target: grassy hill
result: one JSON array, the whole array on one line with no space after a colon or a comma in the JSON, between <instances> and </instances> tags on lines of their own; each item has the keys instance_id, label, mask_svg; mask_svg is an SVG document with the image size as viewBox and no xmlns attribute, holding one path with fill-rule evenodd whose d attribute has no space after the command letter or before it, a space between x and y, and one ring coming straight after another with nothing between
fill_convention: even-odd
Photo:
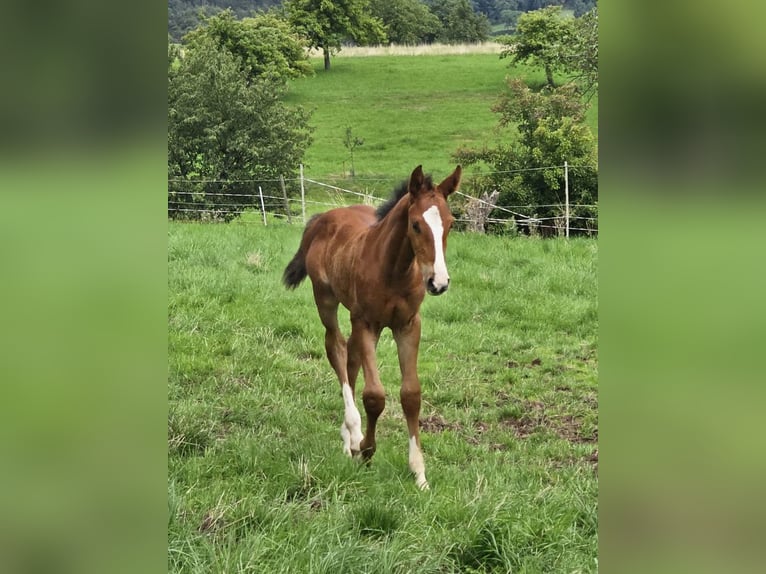
<instances>
[{"instance_id":1,"label":"grassy hill","mask_svg":"<svg viewBox=\"0 0 766 574\"><path fill-rule=\"evenodd\" d=\"M350 155L343 143L346 127L351 126L354 135L363 139L365 143L355 150L354 161L358 187L389 189L391 181L402 180L418 163L437 176L448 173L455 165L450 155L459 147L493 146L499 139L507 140L513 136L513 130L496 131L497 117L490 109L504 89L506 76L520 74L533 83L543 83L543 73L529 69L510 69L507 60L501 60L495 48L488 53L437 53L414 56L393 54L357 56L358 52L347 49L334 58L330 72L323 71L321 59L313 59L316 76L296 80L291 85L288 101L313 110L314 142L304 159L307 176L325 180L346 177L351 171ZM587 119L591 128L597 136L598 102L595 98ZM380 186L373 181L376 177L391 180Z\"/></svg>"}]
</instances>

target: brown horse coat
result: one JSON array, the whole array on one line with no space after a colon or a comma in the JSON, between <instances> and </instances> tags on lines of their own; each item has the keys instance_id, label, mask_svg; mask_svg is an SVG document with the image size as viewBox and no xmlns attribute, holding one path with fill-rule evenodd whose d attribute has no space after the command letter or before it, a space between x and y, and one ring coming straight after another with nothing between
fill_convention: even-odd
<instances>
[{"instance_id":1,"label":"brown horse coat","mask_svg":"<svg viewBox=\"0 0 766 574\"><path fill-rule=\"evenodd\" d=\"M315 302L325 330L325 346L328 358L339 379L345 407L344 420L341 430L345 453L369 458L374 454L376 422L385 407L385 392L379 378L375 358L376 346L383 328L390 328L396 341L402 378L400 397L410 436L409 464L419 487L428 488L420 444L418 421L421 398L420 382L417 376L417 359L420 336L420 320L419 309L426 292L437 295L447 290L449 282L445 258L447 236L453 220L445 199L460 186L461 166L436 187L419 165L392 200L377 211L367 206L356 206L334 209L314 217L308 222L298 251L285 270L283 281L288 288L295 288L308 274L312 283ZM355 383L360 367L364 373L363 401L367 417L366 435L361 435L361 418L354 400ZM343 338L338 325L336 309L342 303L350 312L352 328L348 342Z\"/></svg>"}]
</instances>

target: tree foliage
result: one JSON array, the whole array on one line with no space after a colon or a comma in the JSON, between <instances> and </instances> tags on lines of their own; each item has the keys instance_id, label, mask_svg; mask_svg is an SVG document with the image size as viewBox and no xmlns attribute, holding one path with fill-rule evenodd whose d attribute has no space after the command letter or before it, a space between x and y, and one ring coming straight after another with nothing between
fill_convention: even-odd
<instances>
[{"instance_id":1,"label":"tree foliage","mask_svg":"<svg viewBox=\"0 0 766 574\"><path fill-rule=\"evenodd\" d=\"M256 10L264 10L281 5L281 0L168 0L168 32L174 42L178 42L189 31L197 27L207 17L215 14L229 8L238 18L249 16Z\"/></svg>"},{"instance_id":2,"label":"tree foliage","mask_svg":"<svg viewBox=\"0 0 766 574\"><path fill-rule=\"evenodd\" d=\"M250 16L254 11L280 7L288 2L280 0L168 0L168 31L173 40L178 42L186 32L198 26L203 19L228 8L239 18ZM483 14L491 23L504 25L511 30L515 29L516 18L522 13L540 9L550 5L562 5L566 9L572 10L575 16L580 16L593 8L597 0L527 0L470 0L471 6L476 13ZM372 5L376 4L375 15L381 18L389 32L389 40L395 43L411 43L411 36L406 33L402 36L397 36L413 25L417 27L423 21L405 20L402 16L411 13L414 4L423 4L418 0L403 2L396 0L373 0ZM424 35L420 34L417 42L431 42L436 40L437 36ZM383 10L387 12L387 17L380 17ZM441 4L441 1L434 0L431 4Z\"/></svg>"},{"instance_id":3,"label":"tree foliage","mask_svg":"<svg viewBox=\"0 0 766 574\"><path fill-rule=\"evenodd\" d=\"M200 26L186 35L184 39L188 46L192 48L211 39L215 45L229 52L241 63L242 69L250 81L264 75L283 80L313 73L303 44L288 22L273 13L264 13L238 20L232 10L226 10L204 20Z\"/></svg>"},{"instance_id":4,"label":"tree foliage","mask_svg":"<svg viewBox=\"0 0 766 574\"><path fill-rule=\"evenodd\" d=\"M529 62L534 66L544 69L549 87L554 87L554 72L563 70L567 64L568 50L572 43L574 35L573 20L562 18L560 6L549 6L543 9L523 14L518 18L515 36L501 40L507 46L501 53L501 58L512 57L512 64Z\"/></svg>"},{"instance_id":5,"label":"tree foliage","mask_svg":"<svg viewBox=\"0 0 766 574\"><path fill-rule=\"evenodd\" d=\"M428 0L427 4L432 12L436 15L441 24L441 30L437 40L441 42L453 44L460 43L472 43L486 41L489 37L491 27L486 16L475 11L469 0Z\"/></svg>"},{"instance_id":6,"label":"tree foliage","mask_svg":"<svg viewBox=\"0 0 766 574\"><path fill-rule=\"evenodd\" d=\"M169 217L199 217L198 211L180 211L219 208L225 219L235 216L237 212L220 205L228 203L225 198L213 194L232 193L253 197L257 192L257 185L241 180L272 180L281 175L293 175L311 141L307 113L301 109L289 109L282 102L284 84L269 77L249 77L243 70L242 61L231 52L221 47L210 37L201 37L187 47L184 56L173 62L169 49L168 88L168 143Z\"/></svg>"},{"instance_id":7,"label":"tree foliage","mask_svg":"<svg viewBox=\"0 0 766 574\"><path fill-rule=\"evenodd\" d=\"M573 80L579 83L584 93L589 96L598 90L598 47L599 43L598 22L598 11L596 6L575 20L574 25L572 42L566 54L565 61L565 69L573 75Z\"/></svg>"},{"instance_id":8,"label":"tree foliage","mask_svg":"<svg viewBox=\"0 0 766 574\"><path fill-rule=\"evenodd\" d=\"M382 43L387 41L383 22L371 14L369 0L287 0L284 5L291 23L306 39L309 47L323 50L325 71L330 68L330 56L334 51L338 51L344 41L350 40L360 45Z\"/></svg>"},{"instance_id":9,"label":"tree foliage","mask_svg":"<svg viewBox=\"0 0 766 574\"><path fill-rule=\"evenodd\" d=\"M528 62L545 70L548 87L554 87L554 72L564 73L579 84L583 93L589 96L597 89L598 81L598 11L596 6L578 18L563 18L560 6L551 6L543 9L521 15L518 21L517 31L514 36L501 38L501 42L506 46L501 53L501 58L512 57L512 65L524 62Z\"/></svg>"},{"instance_id":10,"label":"tree foliage","mask_svg":"<svg viewBox=\"0 0 766 574\"><path fill-rule=\"evenodd\" d=\"M521 206L514 209L525 215L543 218L561 217L564 200L564 161L572 166L570 173L570 203L596 205L598 194L598 173L595 140L585 121L586 105L577 86L571 83L555 88L546 88L538 92L533 91L520 79L508 80L508 90L493 110L499 115L499 127L517 129L518 137L514 144L476 150L460 149L455 154L455 158L465 164L484 164L490 167L490 174L478 177L473 186L477 193L499 190L498 206ZM572 215L596 218L596 211L589 206L572 209ZM592 220L580 220L578 227L596 227ZM508 217L508 212L498 211L493 217Z\"/></svg>"},{"instance_id":11,"label":"tree foliage","mask_svg":"<svg viewBox=\"0 0 766 574\"><path fill-rule=\"evenodd\" d=\"M439 20L424 3L419 0L371 0L370 6L372 14L385 24L386 33L390 42L402 45L410 45L433 42L439 35L441 30L441 24Z\"/></svg>"}]
</instances>

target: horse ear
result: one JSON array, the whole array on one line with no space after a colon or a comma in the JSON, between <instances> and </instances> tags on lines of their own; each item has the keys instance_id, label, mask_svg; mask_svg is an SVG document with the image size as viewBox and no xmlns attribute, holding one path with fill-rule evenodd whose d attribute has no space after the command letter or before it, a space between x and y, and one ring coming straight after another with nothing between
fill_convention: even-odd
<instances>
[{"instance_id":1,"label":"horse ear","mask_svg":"<svg viewBox=\"0 0 766 574\"><path fill-rule=\"evenodd\" d=\"M413 170L409 180L408 189L409 193L414 196L418 194L424 184L424 176L421 164Z\"/></svg>"},{"instance_id":2,"label":"horse ear","mask_svg":"<svg viewBox=\"0 0 766 574\"><path fill-rule=\"evenodd\" d=\"M452 174L443 180L438 186L438 190L446 197L450 195L453 192L458 189L461 179L462 169L461 165L458 165Z\"/></svg>"}]
</instances>

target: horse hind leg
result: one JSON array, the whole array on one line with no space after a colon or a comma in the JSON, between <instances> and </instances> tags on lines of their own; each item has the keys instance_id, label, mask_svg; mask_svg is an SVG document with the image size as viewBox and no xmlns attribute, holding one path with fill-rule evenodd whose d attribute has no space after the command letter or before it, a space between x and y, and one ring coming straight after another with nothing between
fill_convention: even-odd
<instances>
[{"instance_id":1,"label":"horse hind leg","mask_svg":"<svg viewBox=\"0 0 766 574\"><path fill-rule=\"evenodd\" d=\"M340 432L343 442L343 450L345 454L352 456L360 451L360 444L363 438L361 431L361 416L356 406L354 396L354 381L349 381L347 366L348 361L347 352L347 344L338 326L337 315L338 301L330 296L319 294L315 293L315 298L321 321L325 327L325 346L327 357L337 376L340 384L344 405L344 417Z\"/></svg>"}]
</instances>

